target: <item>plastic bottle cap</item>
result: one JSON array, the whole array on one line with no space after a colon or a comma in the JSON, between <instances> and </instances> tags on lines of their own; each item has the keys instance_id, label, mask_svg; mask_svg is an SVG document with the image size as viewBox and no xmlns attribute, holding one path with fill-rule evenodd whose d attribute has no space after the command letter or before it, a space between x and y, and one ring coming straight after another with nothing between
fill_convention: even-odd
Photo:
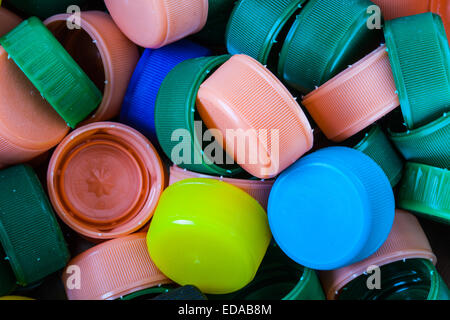
<instances>
[{"instance_id":1,"label":"plastic bottle cap","mask_svg":"<svg viewBox=\"0 0 450 320\"><path fill-rule=\"evenodd\" d=\"M208 0L135 0L131 1L125 0L105 0L106 5L115 22L125 35L134 42L142 47L155 49L174 42L199 31L203 28L207 20L208 10Z\"/></svg>"},{"instance_id":2,"label":"plastic bottle cap","mask_svg":"<svg viewBox=\"0 0 450 320\"><path fill-rule=\"evenodd\" d=\"M252 280L263 258L271 238L270 230L267 221L267 215L259 203L242 190L224 182L210 179L188 179L176 183L168 187L163 193L149 229L147 239L148 249L153 260L160 270L170 278L180 285L192 284L205 293L222 294L233 292L242 288Z\"/></svg>"},{"instance_id":3,"label":"plastic bottle cap","mask_svg":"<svg viewBox=\"0 0 450 320\"><path fill-rule=\"evenodd\" d=\"M386 22L384 30L390 61L400 101L403 116L409 129L413 129L424 125L436 119L449 110L450 100L450 51L444 28L440 17L431 13L424 13L418 15L400 18Z\"/></svg>"},{"instance_id":4,"label":"plastic bottle cap","mask_svg":"<svg viewBox=\"0 0 450 320\"><path fill-rule=\"evenodd\" d=\"M160 295L171 291L174 290L171 285L167 285L163 286L153 287L137 291L120 297L118 300L151 300Z\"/></svg>"},{"instance_id":5,"label":"plastic bottle cap","mask_svg":"<svg viewBox=\"0 0 450 320\"><path fill-rule=\"evenodd\" d=\"M262 0L242 0L237 3L231 16L227 28L226 37L227 47L230 54L246 54L264 64L268 63L269 56L275 43L285 39L277 39L277 37L293 15L295 14L306 0L277 0L269 2Z\"/></svg>"},{"instance_id":6,"label":"plastic bottle cap","mask_svg":"<svg viewBox=\"0 0 450 320\"><path fill-rule=\"evenodd\" d=\"M0 300L18 301L21 300L19 301L30 300L34 300L34 299L26 297L18 296L2 296L4 297L0 297Z\"/></svg>"},{"instance_id":7,"label":"plastic bottle cap","mask_svg":"<svg viewBox=\"0 0 450 320\"><path fill-rule=\"evenodd\" d=\"M448 151L450 148L450 116L446 112L442 117L422 127L412 130L406 130L403 132L393 132L393 129L390 129L390 138L398 149L402 154L404 158L410 161L418 162L442 168L450 168L450 155Z\"/></svg>"},{"instance_id":8,"label":"plastic bottle cap","mask_svg":"<svg viewBox=\"0 0 450 320\"><path fill-rule=\"evenodd\" d=\"M363 275L358 277L352 281L345 287L344 287L339 295L339 300L441 300L450 300L450 294L449 290L434 266L429 260L421 259L407 259L395 262L380 267L379 272L382 276L379 290L367 290L367 284L370 279L371 275Z\"/></svg>"},{"instance_id":9,"label":"plastic bottle cap","mask_svg":"<svg viewBox=\"0 0 450 320\"><path fill-rule=\"evenodd\" d=\"M102 96L98 89L51 33L38 18L32 17L22 23L6 35L0 38L0 43L10 56L49 103L72 128L89 115L100 103Z\"/></svg>"},{"instance_id":10,"label":"plastic bottle cap","mask_svg":"<svg viewBox=\"0 0 450 320\"><path fill-rule=\"evenodd\" d=\"M218 163L202 151L211 144L204 141L204 133L205 129L197 112L196 103L197 93L202 82L210 75L211 71L217 68L230 58L227 54L222 56L190 59L180 63L169 72L160 87L156 101L155 118L157 137L160 144L167 157L180 167L197 172L221 176L234 176L242 172L241 168L228 159L219 145L215 155L223 156L219 159L222 163ZM179 152L181 139L186 143L190 150ZM187 132L190 137L183 137Z\"/></svg>"},{"instance_id":11,"label":"plastic bottle cap","mask_svg":"<svg viewBox=\"0 0 450 320\"><path fill-rule=\"evenodd\" d=\"M391 186L382 169L371 159L360 151L343 147L333 147L320 150L301 159L280 175L270 193L268 209L269 222L273 236L280 248L294 261L309 268L320 270L333 270L363 260L375 252L387 238L393 222L395 202Z\"/></svg>"},{"instance_id":12,"label":"plastic bottle cap","mask_svg":"<svg viewBox=\"0 0 450 320\"><path fill-rule=\"evenodd\" d=\"M98 88L103 88L103 98L98 108L84 123L109 120L115 117L119 114L122 102L131 76L139 58L139 54L137 46L125 37L108 14L98 11L80 12L80 29L69 30L66 26L71 14L62 14L51 17L43 22L75 60L89 76Z\"/></svg>"},{"instance_id":13,"label":"plastic bottle cap","mask_svg":"<svg viewBox=\"0 0 450 320\"><path fill-rule=\"evenodd\" d=\"M154 145L158 143L156 135L155 120L155 106L157 95L163 81L169 72L177 65L181 62L190 59L210 55L210 50L194 43L188 40L182 40L156 50L146 49L140 59L131 79L124 99L120 117L120 121L136 129L149 138Z\"/></svg>"},{"instance_id":14,"label":"plastic bottle cap","mask_svg":"<svg viewBox=\"0 0 450 320\"><path fill-rule=\"evenodd\" d=\"M354 148L364 153L370 157L381 167L391 183L393 187L399 182L402 176L403 166L403 161L394 148L382 130L378 125L374 125L365 136Z\"/></svg>"},{"instance_id":15,"label":"plastic bottle cap","mask_svg":"<svg viewBox=\"0 0 450 320\"><path fill-rule=\"evenodd\" d=\"M153 300L203 300L207 300L206 296L197 288L193 286L189 285L188 285L170 291L166 293L164 293L154 298Z\"/></svg>"},{"instance_id":16,"label":"plastic bottle cap","mask_svg":"<svg viewBox=\"0 0 450 320\"><path fill-rule=\"evenodd\" d=\"M310 0L305 5L298 16L287 36L280 54L278 73L287 83L304 93L308 93L316 87L321 85L346 68L349 64L353 64L374 49L381 39L381 30L367 28L367 22L370 15L366 9L374 3L367 0L356 1L350 0Z\"/></svg>"},{"instance_id":17,"label":"plastic bottle cap","mask_svg":"<svg viewBox=\"0 0 450 320\"><path fill-rule=\"evenodd\" d=\"M159 271L149 256L146 244L146 233L137 233L128 236L104 242L82 253L70 261L66 269L63 273L62 279L65 286L66 293L69 300L113 300L144 289L154 287L159 285L171 283L171 281ZM73 285L72 280L73 276L77 271L80 276L79 288Z\"/></svg>"},{"instance_id":18,"label":"plastic bottle cap","mask_svg":"<svg viewBox=\"0 0 450 320\"><path fill-rule=\"evenodd\" d=\"M225 38L226 28L236 2L235 0L208 0L208 16L206 24L203 29L199 32L193 35L193 39L197 40L203 43L211 45L218 45L223 46L225 42Z\"/></svg>"},{"instance_id":19,"label":"plastic bottle cap","mask_svg":"<svg viewBox=\"0 0 450 320\"><path fill-rule=\"evenodd\" d=\"M297 264L287 257L279 248L276 244L272 242L269 247L258 271L254 279L247 286L240 290L227 295L218 295L210 296L210 299L229 300L322 300L326 299L315 271Z\"/></svg>"},{"instance_id":20,"label":"plastic bottle cap","mask_svg":"<svg viewBox=\"0 0 450 320\"><path fill-rule=\"evenodd\" d=\"M405 169L404 176L400 184L397 198L398 206L405 209L419 214L427 218L450 224L450 172L446 169L442 169L422 164L407 162Z\"/></svg>"},{"instance_id":21,"label":"plastic bottle cap","mask_svg":"<svg viewBox=\"0 0 450 320\"><path fill-rule=\"evenodd\" d=\"M399 106L399 102L388 57L385 46L380 46L379 48L320 87L306 96L302 102L323 132L331 140L340 142L354 135Z\"/></svg>"},{"instance_id":22,"label":"plastic bottle cap","mask_svg":"<svg viewBox=\"0 0 450 320\"><path fill-rule=\"evenodd\" d=\"M383 16L386 21L402 17L414 15L424 13L429 11L430 3L430 0L370 0L375 4L379 6L381 10ZM431 0L432 1L436 0Z\"/></svg>"},{"instance_id":23,"label":"plastic bottle cap","mask_svg":"<svg viewBox=\"0 0 450 320\"><path fill-rule=\"evenodd\" d=\"M5 255L1 246L0 247L0 296L11 293L15 287L16 283L16 279L10 264Z\"/></svg>"},{"instance_id":24,"label":"plastic bottle cap","mask_svg":"<svg viewBox=\"0 0 450 320\"><path fill-rule=\"evenodd\" d=\"M0 7L0 37L8 33L9 32L22 22L22 19L17 16L13 13L2 7Z\"/></svg>"},{"instance_id":25,"label":"plastic bottle cap","mask_svg":"<svg viewBox=\"0 0 450 320\"><path fill-rule=\"evenodd\" d=\"M68 133L69 129L64 121L57 113L41 96L30 81L26 77L16 65L13 61L8 59L8 53L0 47L0 79L3 80L0 86L0 134L0 167L4 167L10 165L28 161L37 156L44 153L59 143L64 137Z\"/></svg>"},{"instance_id":26,"label":"plastic bottle cap","mask_svg":"<svg viewBox=\"0 0 450 320\"><path fill-rule=\"evenodd\" d=\"M242 168L254 176L263 179L274 177L312 148L313 142L313 136L311 127L304 113L292 95L274 75L255 59L245 55L235 55L218 69L201 85L197 99L197 106L200 116L209 129L214 128L219 130L222 137L216 137L218 142L225 146L226 150ZM250 139L248 143L241 143L246 139Z\"/></svg>"},{"instance_id":27,"label":"plastic bottle cap","mask_svg":"<svg viewBox=\"0 0 450 320\"><path fill-rule=\"evenodd\" d=\"M270 191L275 181L273 180L259 180L241 179L221 177L211 176L197 173L180 168L174 165L170 169L169 186L175 183L186 179L197 178L205 178L218 180L226 182L239 188L246 192L261 204L261 205L265 210L267 208L267 204Z\"/></svg>"},{"instance_id":28,"label":"plastic bottle cap","mask_svg":"<svg viewBox=\"0 0 450 320\"><path fill-rule=\"evenodd\" d=\"M369 267L373 265L380 267L384 265L405 259L420 258L431 260L436 264L436 258L433 253L427 238L421 226L416 218L411 214L402 210L397 209L395 215L394 223L387 239L381 247L372 255L369 258L346 267L331 271L321 272L320 278L328 300L332 300L337 298L337 293L352 280L366 272Z\"/></svg>"},{"instance_id":29,"label":"plastic bottle cap","mask_svg":"<svg viewBox=\"0 0 450 320\"><path fill-rule=\"evenodd\" d=\"M23 165L19 165L0 171L0 240L6 254L17 279L17 283L23 286L36 282L64 267L69 259L69 253L61 231L54 215L53 210L43 189L37 177L31 168Z\"/></svg>"},{"instance_id":30,"label":"plastic bottle cap","mask_svg":"<svg viewBox=\"0 0 450 320\"><path fill-rule=\"evenodd\" d=\"M62 141L55 151L51 159L47 176L49 194L56 211L62 220L73 229L84 236L94 239L109 239L129 234L143 227L151 218L158 202L159 197L165 185L165 175L162 163L156 151L149 141L139 133L133 129L121 124L109 122L100 122L84 126L74 131Z\"/></svg>"},{"instance_id":31,"label":"plastic bottle cap","mask_svg":"<svg viewBox=\"0 0 450 320\"><path fill-rule=\"evenodd\" d=\"M8 0L9 4L23 12L29 16L38 16L44 18L60 13L66 12L68 7L72 5L80 6L89 1L87 0Z\"/></svg>"}]
</instances>

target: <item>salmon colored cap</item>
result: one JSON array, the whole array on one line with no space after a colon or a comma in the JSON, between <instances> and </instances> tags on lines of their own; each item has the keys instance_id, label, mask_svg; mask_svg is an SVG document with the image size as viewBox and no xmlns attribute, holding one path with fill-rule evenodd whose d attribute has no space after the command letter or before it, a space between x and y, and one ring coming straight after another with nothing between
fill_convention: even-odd
<instances>
[{"instance_id":1,"label":"salmon colored cap","mask_svg":"<svg viewBox=\"0 0 450 320\"><path fill-rule=\"evenodd\" d=\"M441 16L447 36L447 39L450 39L450 1L448 0L429 0L431 1L430 6L430 11L437 14Z\"/></svg>"},{"instance_id":2,"label":"salmon colored cap","mask_svg":"<svg viewBox=\"0 0 450 320\"><path fill-rule=\"evenodd\" d=\"M172 282L160 272L151 259L147 249L145 233L137 233L125 237L107 241L88 250L79 255L70 261L63 273L62 279L64 284L68 300L113 300L137 291ZM79 274L79 282L78 284L75 275Z\"/></svg>"},{"instance_id":3,"label":"salmon colored cap","mask_svg":"<svg viewBox=\"0 0 450 320\"><path fill-rule=\"evenodd\" d=\"M0 7L0 37L4 35L13 29L22 22L22 19L15 15L15 14L4 8Z\"/></svg>"},{"instance_id":4,"label":"salmon colored cap","mask_svg":"<svg viewBox=\"0 0 450 320\"><path fill-rule=\"evenodd\" d=\"M430 4L430 0L371 0L372 2L380 7L382 14L385 20L389 20L397 18L402 17L424 13L429 11Z\"/></svg>"},{"instance_id":5,"label":"salmon colored cap","mask_svg":"<svg viewBox=\"0 0 450 320\"><path fill-rule=\"evenodd\" d=\"M348 68L305 97L303 103L320 128L329 139L336 142L340 142L352 136L367 127L400 105L387 52L384 44L361 60Z\"/></svg>"},{"instance_id":6,"label":"salmon colored cap","mask_svg":"<svg viewBox=\"0 0 450 320\"><path fill-rule=\"evenodd\" d=\"M194 172L183 169L177 166L173 165L170 170L169 186L179 181L187 179L196 178L205 178L218 180L226 182L237 187L246 192L260 203L262 207L266 210L270 191L275 181L276 180L258 180L240 179L221 177L207 175Z\"/></svg>"},{"instance_id":7,"label":"salmon colored cap","mask_svg":"<svg viewBox=\"0 0 450 320\"><path fill-rule=\"evenodd\" d=\"M385 243L370 257L362 261L343 268L331 271L321 272L320 277L327 299L331 300L336 299L337 293L352 280L365 272L369 266L375 265L380 267L384 265L405 259L422 258L430 260L436 265L436 257L433 253L428 240L423 230L416 217L405 211L397 209L392 229Z\"/></svg>"},{"instance_id":8,"label":"salmon colored cap","mask_svg":"<svg viewBox=\"0 0 450 320\"><path fill-rule=\"evenodd\" d=\"M125 35L134 42L143 47L156 49L181 39L187 36L198 32L205 26L208 14L208 0L135 0L131 1L127 0L105 0L106 5L115 22Z\"/></svg>"},{"instance_id":9,"label":"salmon colored cap","mask_svg":"<svg viewBox=\"0 0 450 320\"><path fill-rule=\"evenodd\" d=\"M64 137L68 133L69 129L65 122L51 106L42 98L40 93L11 59L8 59L8 53L0 46L0 160L0 168L10 165L26 162L44 153L59 143Z\"/></svg>"},{"instance_id":10,"label":"salmon colored cap","mask_svg":"<svg viewBox=\"0 0 450 320\"><path fill-rule=\"evenodd\" d=\"M67 29L67 22L71 14L61 14L50 17L44 23L89 76L99 89L103 89L103 98L98 108L83 124L98 121L110 120L119 114L128 84L139 58L138 47L128 39L118 28L108 14L98 11L81 12L80 29Z\"/></svg>"},{"instance_id":11,"label":"salmon colored cap","mask_svg":"<svg viewBox=\"0 0 450 320\"><path fill-rule=\"evenodd\" d=\"M151 218L158 202L161 193L165 185L165 172L161 161L155 149L145 137L135 130L122 124L110 122L99 122L84 126L74 131L62 141L55 151L50 161L47 176L49 195L56 212L65 223L80 234L93 239L109 239L129 234L142 228Z\"/></svg>"},{"instance_id":12,"label":"salmon colored cap","mask_svg":"<svg viewBox=\"0 0 450 320\"><path fill-rule=\"evenodd\" d=\"M313 147L313 136L311 127L305 115L293 96L275 76L259 62L246 55L234 55L218 69L201 85L197 99L197 108L202 119L208 128L217 128L221 133L221 137L216 137L219 143L225 144L225 149L242 168L254 176L263 179L271 178L277 175L293 163ZM245 140L246 136L257 143L246 143L245 147L239 144L239 140ZM230 129L235 133L230 135Z\"/></svg>"}]
</instances>

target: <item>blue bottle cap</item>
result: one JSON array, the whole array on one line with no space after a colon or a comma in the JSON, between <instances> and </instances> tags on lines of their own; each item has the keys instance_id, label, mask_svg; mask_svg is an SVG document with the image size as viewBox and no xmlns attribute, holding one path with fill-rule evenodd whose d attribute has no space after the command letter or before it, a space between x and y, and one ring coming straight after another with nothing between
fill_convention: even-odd
<instances>
[{"instance_id":1,"label":"blue bottle cap","mask_svg":"<svg viewBox=\"0 0 450 320\"><path fill-rule=\"evenodd\" d=\"M188 40L182 40L156 50L146 49L139 61L131 79L124 99L120 117L120 121L136 129L149 138L154 145L158 145L154 120L154 115L155 103L159 88L167 74L179 63L189 59L211 55L210 50L206 48Z\"/></svg>"},{"instance_id":2,"label":"blue bottle cap","mask_svg":"<svg viewBox=\"0 0 450 320\"><path fill-rule=\"evenodd\" d=\"M294 261L309 268L321 270L333 270L363 260L375 252L386 240L393 223L395 208L394 195L388 179L381 168L371 159L360 151L344 147L332 147L319 150L301 159L280 175L270 193L268 209L269 222L272 233L280 248Z\"/></svg>"}]
</instances>

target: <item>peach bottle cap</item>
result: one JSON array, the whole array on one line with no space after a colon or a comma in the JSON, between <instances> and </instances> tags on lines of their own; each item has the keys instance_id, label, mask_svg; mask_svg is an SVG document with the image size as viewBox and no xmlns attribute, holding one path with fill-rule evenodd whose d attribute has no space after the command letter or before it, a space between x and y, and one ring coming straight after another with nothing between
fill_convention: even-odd
<instances>
[{"instance_id":1,"label":"peach bottle cap","mask_svg":"<svg viewBox=\"0 0 450 320\"><path fill-rule=\"evenodd\" d=\"M0 46L0 136L0 167L11 165L28 161L44 153L59 143L64 137L68 133L69 129L65 122L51 106L41 96L39 92L27 78L23 72L17 66L12 59L8 59L8 53Z\"/></svg>"},{"instance_id":2,"label":"peach bottle cap","mask_svg":"<svg viewBox=\"0 0 450 320\"><path fill-rule=\"evenodd\" d=\"M361 60L336 76L304 98L303 103L320 128L329 139L336 142L340 142L352 136L370 125L400 105L387 52L384 44Z\"/></svg>"},{"instance_id":3,"label":"peach bottle cap","mask_svg":"<svg viewBox=\"0 0 450 320\"><path fill-rule=\"evenodd\" d=\"M156 49L168 44L174 42L199 31L205 26L208 14L208 0L135 0L131 1L127 0L105 0L105 4L117 25L127 37L137 44L143 47Z\"/></svg>"},{"instance_id":4,"label":"peach bottle cap","mask_svg":"<svg viewBox=\"0 0 450 320\"><path fill-rule=\"evenodd\" d=\"M57 148L51 159L47 176L49 195L55 210L63 221L80 234L93 239L109 239L132 233L143 227L151 218L165 184L165 175L162 163L156 151L149 141L137 131L124 125L110 122L98 122L81 127L70 134Z\"/></svg>"},{"instance_id":5,"label":"peach bottle cap","mask_svg":"<svg viewBox=\"0 0 450 320\"><path fill-rule=\"evenodd\" d=\"M246 55L234 55L218 69L201 85L197 99L197 108L202 119L209 128L217 128L221 133L224 139L218 139L219 143L223 143L228 154L245 170L254 176L263 179L275 177L313 147L313 136L311 127L305 115L295 99L279 80L266 68L256 60ZM250 133L250 140L257 141L243 147L234 141L245 137L246 133ZM236 134L229 134L231 129Z\"/></svg>"},{"instance_id":6,"label":"peach bottle cap","mask_svg":"<svg viewBox=\"0 0 450 320\"><path fill-rule=\"evenodd\" d=\"M349 282L366 271L369 266L375 265L380 267L387 264L405 259L422 258L430 260L435 264L436 260L426 236L416 217L405 211L397 209L392 229L386 241L376 253L364 260L346 267L331 271L321 272L320 277L326 295L329 300L335 299L338 292Z\"/></svg>"},{"instance_id":7,"label":"peach bottle cap","mask_svg":"<svg viewBox=\"0 0 450 320\"><path fill-rule=\"evenodd\" d=\"M173 165L170 169L169 186L179 181L187 179L196 178L205 178L218 180L226 182L239 188L246 192L260 203L262 207L266 210L270 191L275 181L276 180L259 180L241 179L231 178L212 176L204 174L194 172L183 169L175 165Z\"/></svg>"},{"instance_id":8,"label":"peach bottle cap","mask_svg":"<svg viewBox=\"0 0 450 320\"><path fill-rule=\"evenodd\" d=\"M67 296L69 300L113 300L134 292L163 284L172 283L169 279L160 272L151 259L147 249L145 233L138 233L128 236L104 242L82 253L70 261L63 273L62 279L64 284ZM80 274L79 283L77 283L76 276L77 271ZM79 289L75 286L79 284Z\"/></svg>"},{"instance_id":9,"label":"peach bottle cap","mask_svg":"<svg viewBox=\"0 0 450 320\"><path fill-rule=\"evenodd\" d=\"M8 10L4 8L0 7L0 37L4 35L13 29L22 22L22 19L21 19L13 13Z\"/></svg>"},{"instance_id":10,"label":"peach bottle cap","mask_svg":"<svg viewBox=\"0 0 450 320\"><path fill-rule=\"evenodd\" d=\"M118 28L108 14L98 11L81 12L80 29L68 30L67 23L70 14L61 14L50 17L44 23L99 88L103 88L103 98L98 108L84 123L109 120L113 118L119 114L122 102L130 79L139 58L138 47L128 39Z\"/></svg>"}]
</instances>

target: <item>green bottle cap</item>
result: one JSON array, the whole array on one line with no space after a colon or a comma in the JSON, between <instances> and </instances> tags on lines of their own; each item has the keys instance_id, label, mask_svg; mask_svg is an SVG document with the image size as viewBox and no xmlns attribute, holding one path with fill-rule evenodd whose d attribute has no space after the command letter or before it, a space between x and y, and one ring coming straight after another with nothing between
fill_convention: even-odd
<instances>
[{"instance_id":1,"label":"green bottle cap","mask_svg":"<svg viewBox=\"0 0 450 320\"><path fill-rule=\"evenodd\" d=\"M236 0L209 0L208 15L206 24L202 30L193 36L194 39L200 41L205 44L212 45L223 45L225 42L225 38L226 28L232 11Z\"/></svg>"},{"instance_id":2,"label":"green bottle cap","mask_svg":"<svg viewBox=\"0 0 450 320\"><path fill-rule=\"evenodd\" d=\"M413 129L424 125L436 119L449 110L450 102L450 51L444 27L441 18L437 15L430 13L424 13L419 15L409 16L387 21L384 30L387 48L395 82L398 92L402 113L408 128Z\"/></svg>"},{"instance_id":3,"label":"green bottle cap","mask_svg":"<svg viewBox=\"0 0 450 320\"><path fill-rule=\"evenodd\" d=\"M9 262L15 274L18 284L24 286L38 281L65 266L69 258L69 253L61 231L47 197L34 171L29 166L19 165L0 171L0 240Z\"/></svg>"},{"instance_id":4,"label":"green bottle cap","mask_svg":"<svg viewBox=\"0 0 450 320\"><path fill-rule=\"evenodd\" d=\"M73 128L97 108L102 99L102 95L99 90L57 40L38 18L32 16L0 39L0 43L19 67L42 95L66 122L69 126Z\"/></svg>"},{"instance_id":5,"label":"green bottle cap","mask_svg":"<svg viewBox=\"0 0 450 320\"><path fill-rule=\"evenodd\" d=\"M360 276L348 283L345 287L341 289L338 295L338 300L448 300L450 297L449 291L435 267L431 261L424 259L408 259L406 260L394 262L380 267L380 274L381 288L369 290L367 287L367 282L370 274Z\"/></svg>"},{"instance_id":6,"label":"green bottle cap","mask_svg":"<svg viewBox=\"0 0 450 320\"><path fill-rule=\"evenodd\" d=\"M42 18L46 18L53 15L60 13L66 13L69 6L74 5L80 6L89 1L87 0L8 0L8 3L17 9L25 13L29 16L37 16Z\"/></svg>"},{"instance_id":7,"label":"green bottle cap","mask_svg":"<svg viewBox=\"0 0 450 320\"><path fill-rule=\"evenodd\" d=\"M375 124L365 135L365 137L353 148L364 153L370 157L382 168L393 187L399 182L402 176L403 165L403 161L386 136L379 126Z\"/></svg>"},{"instance_id":8,"label":"green bottle cap","mask_svg":"<svg viewBox=\"0 0 450 320\"><path fill-rule=\"evenodd\" d=\"M203 133L206 129L196 109L196 101L197 93L203 81L216 69L229 59L229 55L199 58L184 61L171 70L164 80L159 90L155 106L155 120L157 136L159 142L163 150L168 157L181 168L200 173L231 177L244 172L237 164L227 165L230 161L225 159L225 151L222 152L224 156L223 163L225 164L220 166L210 161L206 162L203 156L202 139ZM181 134L185 133L189 133L190 143L190 155L185 155L182 149L186 147L184 137L180 137L176 135L177 131ZM176 159L172 159L172 152L176 152L185 163L179 163ZM171 135L176 134L175 140ZM197 125L201 122L201 126Z\"/></svg>"},{"instance_id":9,"label":"green bottle cap","mask_svg":"<svg viewBox=\"0 0 450 320\"><path fill-rule=\"evenodd\" d=\"M319 280L315 271L295 263L284 254L273 241L269 247L266 254L256 275L252 282L242 289L236 292L226 295L209 295L211 299L230 300L324 300L325 296Z\"/></svg>"},{"instance_id":10,"label":"green bottle cap","mask_svg":"<svg viewBox=\"0 0 450 320\"><path fill-rule=\"evenodd\" d=\"M272 49L275 43L285 39L277 39L277 37L290 19L299 9L306 0L275 0L271 1L261 0L240 0L237 4L232 14L227 27L226 39L228 51L232 54L245 54L254 58L263 64L267 64Z\"/></svg>"},{"instance_id":11,"label":"green bottle cap","mask_svg":"<svg viewBox=\"0 0 450 320\"><path fill-rule=\"evenodd\" d=\"M382 34L380 30L368 28L367 23L370 16L366 9L374 4L368 0L355 1L351 0L310 0L304 6L289 32L280 54L278 69L278 74L290 85L304 93L308 93L323 84L334 76L362 58L379 46ZM254 23L259 24L260 20Z\"/></svg>"},{"instance_id":12,"label":"green bottle cap","mask_svg":"<svg viewBox=\"0 0 450 320\"><path fill-rule=\"evenodd\" d=\"M450 172L446 169L437 168L422 164L408 162L405 167L403 178L399 186L397 201L398 207L417 213L424 217L445 223L450 224Z\"/></svg>"},{"instance_id":13,"label":"green bottle cap","mask_svg":"<svg viewBox=\"0 0 450 320\"><path fill-rule=\"evenodd\" d=\"M442 168L450 168L450 154L448 150L450 150L450 116L446 112L442 117L422 127L412 130L407 130L404 132L394 132L390 128L390 139L406 160L414 162L422 163Z\"/></svg>"},{"instance_id":14,"label":"green bottle cap","mask_svg":"<svg viewBox=\"0 0 450 320\"><path fill-rule=\"evenodd\" d=\"M10 265L8 260L0 245L0 297L6 295L7 295L12 292L15 287L16 281L16 279Z\"/></svg>"},{"instance_id":15,"label":"green bottle cap","mask_svg":"<svg viewBox=\"0 0 450 320\"><path fill-rule=\"evenodd\" d=\"M174 289L170 286L158 286L154 287L148 288L138 291L132 293L119 298L118 300L150 300L162 294L169 292Z\"/></svg>"}]
</instances>

